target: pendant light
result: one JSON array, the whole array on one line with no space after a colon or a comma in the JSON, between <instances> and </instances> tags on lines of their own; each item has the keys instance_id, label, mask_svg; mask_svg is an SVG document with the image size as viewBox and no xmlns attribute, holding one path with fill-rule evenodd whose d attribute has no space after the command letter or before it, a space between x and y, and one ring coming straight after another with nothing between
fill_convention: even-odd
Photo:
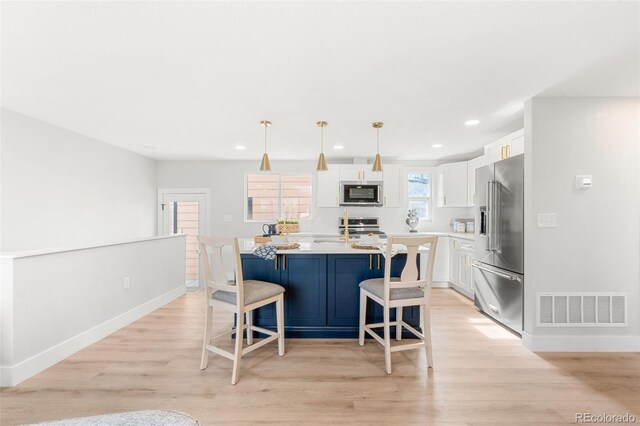
<instances>
[{"instance_id":1,"label":"pendant light","mask_svg":"<svg viewBox=\"0 0 640 426\"><path fill-rule=\"evenodd\" d=\"M383 122L374 122L373 124L372 122L372 127L376 129L377 149L377 153L374 160L372 168L373 173L374 172L382 172L383 169L382 164L381 157L379 151L379 129L383 127Z\"/></svg>"},{"instance_id":2,"label":"pendant light","mask_svg":"<svg viewBox=\"0 0 640 426\"><path fill-rule=\"evenodd\" d=\"M261 163L260 167L260 171L271 171L271 168L269 158L267 152L267 128L271 126L271 122L269 121L260 121L260 125L264 127L264 152Z\"/></svg>"},{"instance_id":3,"label":"pendant light","mask_svg":"<svg viewBox=\"0 0 640 426\"><path fill-rule=\"evenodd\" d=\"M319 128L320 126L321 132L321 153L320 153L316 169L316 171L327 171L328 167L326 161L323 146L323 130L328 124L328 123L324 121L320 121L316 123Z\"/></svg>"}]
</instances>

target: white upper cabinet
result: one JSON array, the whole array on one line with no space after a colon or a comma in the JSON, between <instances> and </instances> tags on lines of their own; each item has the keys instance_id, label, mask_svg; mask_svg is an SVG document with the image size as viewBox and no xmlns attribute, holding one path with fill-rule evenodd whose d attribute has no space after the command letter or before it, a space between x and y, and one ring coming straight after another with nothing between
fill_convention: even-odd
<instances>
[{"instance_id":1,"label":"white upper cabinet","mask_svg":"<svg viewBox=\"0 0 640 426\"><path fill-rule=\"evenodd\" d=\"M510 157L524 153L524 130L521 129L494 142L485 146L485 154L486 164L489 164L506 159Z\"/></svg>"},{"instance_id":2,"label":"white upper cabinet","mask_svg":"<svg viewBox=\"0 0 640 426\"><path fill-rule=\"evenodd\" d=\"M402 190L403 186L401 177L402 173L402 168L398 165L383 165L383 207L400 207L402 200Z\"/></svg>"},{"instance_id":3,"label":"white upper cabinet","mask_svg":"<svg viewBox=\"0 0 640 426\"><path fill-rule=\"evenodd\" d=\"M467 163L467 206L475 206L475 197L476 199L475 190L475 172L477 168L484 166L484 155L470 160Z\"/></svg>"},{"instance_id":4,"label":"white upper cabinet","mask_svg":"<svg viewBox=\"0 0 640 426\"><path fill-rule=\"evenodd\" d=\"M340 168L336 165L328 165L328 170L326 171L316 172L317 176L317 197L318 207L339 207L339 192Z\"/></svg>"},{"instance_id":5,"label":"white upper cabinet","mask_svg":"<svg viewBox=\"0 0 640 426\"><path fill-rule=\"evenodd\" d=\"M467 184L467 162L455 162L441 165L437 167L437 186L438 190L437 207L463 207L467 206L468 197Z\"/></svg>"},{"instance_id":6,"label":"white upper cabinet","mask_svg":"<svg viewBox=\"0 0 640 426\"><path fill-rule=\"evenodd\" d=\"M372 165L368 164L358 164L356 165L340 165L340 180L345 181L383 181L383 172L375 172L371 171Z\"/></svg>"}]
</instances>

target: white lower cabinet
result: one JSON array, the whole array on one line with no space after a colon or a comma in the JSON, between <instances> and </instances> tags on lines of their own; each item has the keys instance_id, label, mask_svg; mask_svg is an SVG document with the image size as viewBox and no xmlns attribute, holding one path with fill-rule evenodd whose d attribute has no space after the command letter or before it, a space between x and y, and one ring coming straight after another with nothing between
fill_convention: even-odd
<instances>
[{"instance_id":1,"label":"white lower cabinet","mask_svg":"<svg viewBox=\"0 0 640 426\"><path fill-rule=\"evenodd\" d=\"M474 259L473 252L473 242L468 240L455 238L450 238L450 259L451 263L450 268L451 272L450 279L453 288L469 298L473 298L473 293L472 264Z\"/></svg>"},{"instance_id":2,"label":"white lower cabinet","mask_svg":"<svg viewBox=\"0 0 640 426\"><path fill-rule=\"evenodd\" d=\"M434 268L432 281L435 283L445 283L445 287L450 278L450 263L449 242L450 238L445 236L440 236L438 240L434 262Z\"/></svg>"}]
</instances>

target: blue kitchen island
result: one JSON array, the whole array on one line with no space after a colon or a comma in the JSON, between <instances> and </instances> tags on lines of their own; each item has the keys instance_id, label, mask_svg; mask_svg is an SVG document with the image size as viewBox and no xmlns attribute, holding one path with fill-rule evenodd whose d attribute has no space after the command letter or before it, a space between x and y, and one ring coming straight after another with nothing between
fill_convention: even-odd
<instances>
[{"instance_id":1,"label":"blue kitchen island","mask_svg":"<svg viewBox=\"0 0 640 426\"><path fill-rule=\"evenodd\" d=\"M279 251L275 260L267 261L246 252L241 255L244 280L260 280L281 284L285 289L285 335L289 338L357 338L359 323L359 283L369 278L383 278L386 259L376 250L354 250L343 243L328 247L318 247L311 245L308 249ZM254 311L254 325L275 330L276 325L275 308L273 304ZM419 307L406 307L403 312L403 321L419 329ZM382 308L370 300L367 309L367 322L382 322ZM399 253L391 259L392 276L400 276L406 261L406 254ZM407 338L416 337L405 331ZM391 320L395 319L395 312L392 311Z\"/></svg>"}]
</instances>

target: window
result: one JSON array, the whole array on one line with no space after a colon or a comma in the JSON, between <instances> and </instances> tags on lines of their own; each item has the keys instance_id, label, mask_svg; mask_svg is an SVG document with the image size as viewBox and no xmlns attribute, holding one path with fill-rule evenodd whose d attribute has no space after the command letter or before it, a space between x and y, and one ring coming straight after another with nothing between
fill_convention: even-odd
<instances>
[{"instance_id":1,"label":"window","mask_svg":"<svg viewBox=\"0 0 640 426\"><path fill-rule=\"evenodd\" d=\"M309 219L311 215L312 175L305 175L262 173L247 173L245 221L274 221L279 218L302 219Z\"/></svg>"},{"instance_id":2,"label":"window","mask_svg":"<svg viewBox=\"0 0 640 426\"><path fill-rule=\"evenodd\" d=\"M412 171L407 173L407 191L408 209L416 209L420 220L427 221L431 221L431 204L432 184L431 173L424 171Z\"/></svg>"}]
</instances>

